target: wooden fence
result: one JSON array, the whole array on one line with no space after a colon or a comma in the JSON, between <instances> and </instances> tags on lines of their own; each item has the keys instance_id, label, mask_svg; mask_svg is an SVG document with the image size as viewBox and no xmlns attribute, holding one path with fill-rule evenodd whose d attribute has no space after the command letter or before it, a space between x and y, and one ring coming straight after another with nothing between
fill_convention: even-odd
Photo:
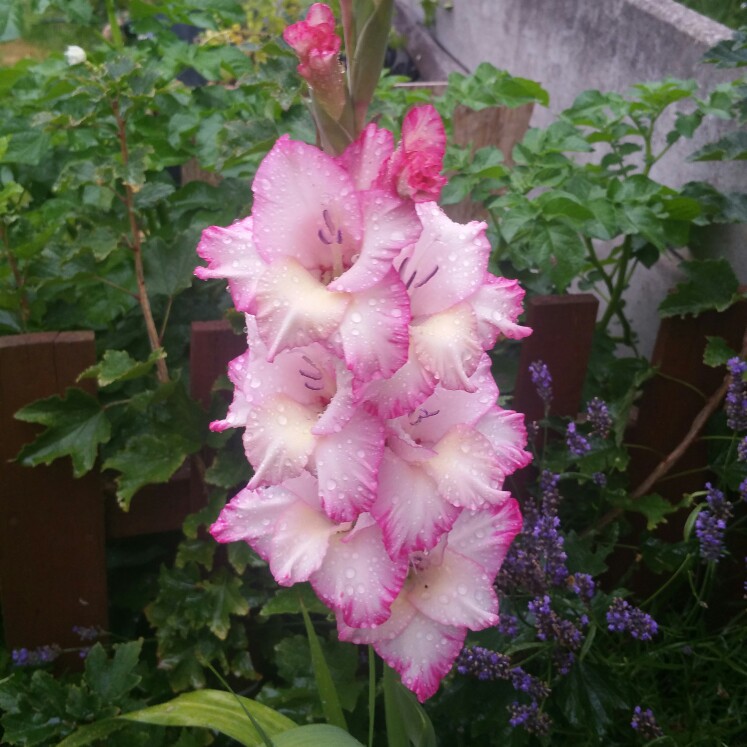
<instances>
[{"instance_id":1,"label":"wooden fence","mask_svg":"<svg viewBox=\"0 0 747 747\"><path fill-rule=\"evenodd\" d=\"M79 373L95 361L95 346L92 332L30 334L0 338L0 603L7 647L34 647L52 642L69 648L79 644L73 625L107 627L106 542L110 539L178 530L185 516L204 505L204 487L188 463L168 485L150 486L135 495L129 513L122 513L111 496L105 497L95 473L75 481L66 459L46 467L24 468L11 460L38 431L37 427L12 418L17 409L39 398L62 393L69 386L91 387L91 382L75 383ZM646 479L664 456L673 450L705 405L692 386L709 396L721 386L724 373L701 364L707 335L718 335L739 350L747 323L747 304L736 305L724 313L706 313L696 319L669 319L662 321L653 360L663 375L652 379L646 387L628 440L646 448L634 449L630 472L633 486ZM579 410L598 305L592 295L537 297L527 303L527 323L535 333L522 342L513 406L530 420L542 417L543 408L526 371L533 360L543 359L552 373L554 396L551 409L552 415L575 416ZM227 362L242 351L246 343L222 322L193 323L191 343L191 395L206 407L214 380L225 372ZM686 454L688 466L702 468L702 472L655 484L651 489L674 500L702 485L709 465L702 445L694 444Z\"/></svg>"}]
</instances>

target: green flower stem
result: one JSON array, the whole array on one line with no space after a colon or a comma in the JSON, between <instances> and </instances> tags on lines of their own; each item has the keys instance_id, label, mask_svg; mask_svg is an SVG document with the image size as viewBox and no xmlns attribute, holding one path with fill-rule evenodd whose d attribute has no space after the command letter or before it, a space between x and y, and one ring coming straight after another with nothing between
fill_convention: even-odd
<instances>
[{"instance_id":1,"label":"green flower stem","mask_svg":"<svg viewBox=\"0 0 747 747\"><path fill-rule=\"evenodd\" d=\"M31 315L30 307L25 289L25 280L18 266L16 259L11 250L6 226L0 222L0 239L18 291L21 314L21 326L23 331L27 331L27 325Z\"/></svg>"},{"instance_id":2,"label":"green flower stem","mask_svg":"<svg viewBox=\"0 0 747 747\"><path fill-rule=\"evenodd\" d=\"M118 49L122 49L124 46L124 42L119 23L114 2L114 0L106 0L105 2L108 20L111 31L111 38L113 46Z\"/></svg>"},{"instance_id":3,"label":"green flower stem","mask_svg":"<svg viewBox=\"0 0 747 747\"><path fill-rule=\"evenodd\" d=\"M368 703L369 717L368 740L368 747L373 747L374 736L375 716L376 684L376 666L375 653L373 648L369 643L368 650L369 678L369 692Z\"/></svg>"},{"instance_id":4,"label":"green flower stem","mask_svg":"<svg viewBox=\"0 0 747 747\"><path fill-rule=\"evenodd\" d=\"M150 349L154 352L161 347L159 335L154 320L146 286L143 263L141 233L134 206L134 196L132 188L128 183L124 183L125 195L125 204L130 226L130 247L133 253L135 271L138 289L138 298L144 318ZM116 98L111 101L111 108L115 119L122 160L125 168L129 162L129 156L125 123L120 113L119 102ZM169 379L169 374L164 358L159 358L156 362L157 379L162 383L167 383Z\"/></svg>"}]
</instances>

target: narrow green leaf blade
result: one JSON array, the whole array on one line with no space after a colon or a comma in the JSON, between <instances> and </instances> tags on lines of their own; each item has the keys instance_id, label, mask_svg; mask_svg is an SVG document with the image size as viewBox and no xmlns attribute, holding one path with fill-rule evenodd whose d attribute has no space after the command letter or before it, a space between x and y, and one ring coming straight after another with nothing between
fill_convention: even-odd
<instances>
[{"instance_id":1,"label":"narrow green leaf blade","mask_svg":"<svg viewBox=\"0 0 747 747\"><path fill-rule=\"evenodd\" d=\"M328 723L347 731L347 726L338 695L329 669L322 650L321 645L305 606L301 600L301 609L308 638L314 672L324 715Z\"/></svg>"},{"instance_id":2,"label":"narrow green leaf blade","mask_svg":"<svg viewBox=\"0 0 747 747\"><path fill-rule=\"evenodd\" d=\"M274 747L330 747L363 747L362 743L357 740L347 732L338 727L326 724L312 724L289 730L273 739Z\"/></svg>"},{"instance_id":3,"label":"narrow green leaf blade","mask_svg":"<svg viewBox=\"0 0 747 747\"><path fill-rule=\"evenodd\" d=\"M250 712L266 733L272 738L296 727L295 723L280 713L247 698L216 690L203 690L183 694L166 703L125 714L119 718L162 726L200 727L215 729L237 741L246 747L263 747L262 739L244 713L243 708Z\"/></svg>"}]
</instances>

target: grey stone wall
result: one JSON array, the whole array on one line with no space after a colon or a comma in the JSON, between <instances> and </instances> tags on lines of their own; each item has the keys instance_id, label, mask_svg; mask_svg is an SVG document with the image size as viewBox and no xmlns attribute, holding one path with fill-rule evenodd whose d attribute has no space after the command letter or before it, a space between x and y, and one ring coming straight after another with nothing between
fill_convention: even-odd
<instances>
[{"instance_id":1,"label":"grey stone wall","mask_svg":"<svg viewBox=\"0 0 747 747\"><path fill-rule=\"evenodd\" d=\"M410 49L419 60L423 74L432 79L444 78L451 70L472 70L484 60L513 74L538 81L550 92L550 108L536 107L531 125L546 126L559 111L571 105L578 94L587 89L624 92L634 83L672 77L697 80L703 92L736 76L734 71L721 70L701 62L704 53L716 43L731 36L731 30L671 0L452 0L452 9L439 8L434 26L425 30L419 0L399 0L397 24L409 40ZM743 163L690 163L685 158L702 144L716 139L726 130L722 122L710 121L702 127L693 141L680 141L655 168L652 177L674 188L692 180L706 180L723 190L747 190L747 166ZM635 279L627 301L645 353L651 351L658 322L656 309L662 297L679 279L676 257L661 262L653 271L641 271ZM696 252L728 257L736 267L741 280L747 284L747 226L715 231L709 244Z\"/></svg>"}]
</instances>

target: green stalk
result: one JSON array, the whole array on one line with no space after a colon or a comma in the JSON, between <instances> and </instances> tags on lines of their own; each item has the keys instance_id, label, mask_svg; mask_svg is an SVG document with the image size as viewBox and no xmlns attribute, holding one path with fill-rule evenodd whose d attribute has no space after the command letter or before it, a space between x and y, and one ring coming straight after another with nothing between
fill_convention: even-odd
<instances>
[{"instance_id":1,"label":"green stalk","mask_svg":"<svg viewBox=\"0 0 747 747\"><path fill-rule=\"evenodd\" d=\"M111 31L111 37L113 46L118 49L122 49L124 46L124 42L120 27L115 5L113 0L105 0L107 15L109 24Z\"/></svg>"}]
</instances>

